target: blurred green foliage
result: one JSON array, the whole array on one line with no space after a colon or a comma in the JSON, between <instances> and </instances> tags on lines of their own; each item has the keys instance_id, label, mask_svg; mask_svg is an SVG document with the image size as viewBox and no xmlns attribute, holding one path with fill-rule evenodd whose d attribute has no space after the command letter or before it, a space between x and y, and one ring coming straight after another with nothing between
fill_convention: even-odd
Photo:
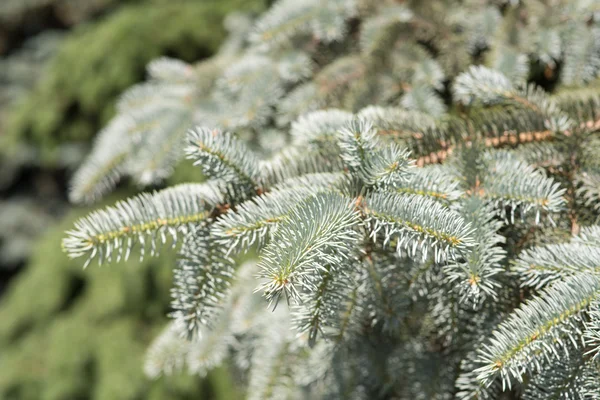
<instances>
[{"instance_id":1,"label":"blurred green foliage","mask_svg":"<svg viewBox=\"0 0 600 400\"><path fill-rule=\"evenodd\" d=\"M79 262L70 260L61 252L59 244L65 230L73 224L74 220L91 210L81 209L71 213L59 224L50 230L37 244L25 272L18 276L3 297L0 306L0 345L2 349L0 360L0 398L26 400L93 399L102 400L139 399L234 399L238 394L227 373L215 370L205 381L193 376L166 377L154 382L146 380L142 372L143 359L148 343L166 323L165 313L168 307L171 282L171 267L175 261L174 252L164 252L160 258L146 258L142 263L133 258L128 262L111 266L82 269ZM105 203L112 204L118 196L114 196Z\"/></svg>"},{"instance_id":2,"label":"blurred green foliage","mask_svg":"<svg viewBox=\"0 0 600 400\"><path fill-rule=\"evenodd\" d=\"M57 145L66 141L88 141L113 113L114 99L126 88L143 78L145 65L152 59L162 55L172 56L188 61L194 61L209 55L216 51L225 34L222 22L225 15L233 10L260 11L264 6L265 0L148 0L142 3L127 4L98 22L78 27L65 40L47 71L30 94L11 111L5 129L8 144L24 143L43 149L41 156L44 161L51 163L56 156Z\"/></svg>"},{"instance_id":3,"label":"blurred green foliage","mask_svg":"<svg viewBox=\"0 0 600 400\"><path fill-rule=\"evenodd\" d=\"M160 258L148 258L141 263L135 259L109 267L82 269L80 263L66 258L59 245L67 227L91 210L81 209L69 213L60 223L47 229L42 237L32 245L33 253L22 270L12 281L0 300L0 400L60 400L89 399L95 400L164 399L232 399L240 397L229 375L222 369L210 373L205 380L195 376L179 376L150 381L142 374L143 360L148 344L166 324L172 271L176 256L174 252L164 252ZM104 1L112 7L102 18L67 32L55 56L37 78L33 90L13 106L1 131L3 153L12 160L17 153L7 143L35 150L35 175L44 181L58 168L63 168L57 160L64 157L64 144L69 142L87 143L112 114L115 100L124 89L143 79L147 62L164 54L193 62L216 51L225 34L221 20L232 10L259 11L265 6L266 0L136 0L120 1ZM195 169L178 168L170 183L202 179ZM3 187L9 199L18 186L11 177ZM11 176L20 176L18 165L30 165L32 159L16 165ZM126 193L120 192L105 201L111 204ZM53 203L43 196L38 196L45 204Z\"/></svg>"}]
</instances>

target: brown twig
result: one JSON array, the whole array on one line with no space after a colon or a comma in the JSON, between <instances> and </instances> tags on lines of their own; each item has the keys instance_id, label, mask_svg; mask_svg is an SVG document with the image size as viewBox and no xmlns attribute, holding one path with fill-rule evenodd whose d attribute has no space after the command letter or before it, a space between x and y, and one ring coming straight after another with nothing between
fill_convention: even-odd
<instances>
[{"instance_id":1,"label":"brown twig","mask_svg":"<svg viewBox=\"0 0 600 400\"><path fill-rule=\"evenodd\" d=\"M549 130L517 133L515 130L506 130L501 136L488 138L483 139L485 147L494 148L511 145L547 141L552 140L555 136L553 132ZM417 158L416 165L420 167L432 164L440 163L446 160L454 151L457 145L448 144L441 142L442 149ZM600 129L600 119L581 123L578 128L596 130ZM570 136L573 131L567 130L563 132L563 136ZM465 144L470 144L474 141L467 139Z\"/></svg>"}]
</instances>

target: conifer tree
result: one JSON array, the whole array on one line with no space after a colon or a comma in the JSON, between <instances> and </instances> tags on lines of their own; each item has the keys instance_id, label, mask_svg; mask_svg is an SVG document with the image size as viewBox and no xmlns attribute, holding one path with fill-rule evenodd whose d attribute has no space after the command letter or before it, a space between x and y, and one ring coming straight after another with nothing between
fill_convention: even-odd
<instances>
[{"instance_id":1,"label":"conifer tree","mask_svg":"<svg viewBox=\"0 0 600 400\"><path fill-rule=\"evenodd\" d=\"M159 184L180 160L201 169L207 180L144 193L80 219L62 242L68 255L102 263L127 259L134 250L142 257L156 255L167 243L177 247L180 257L174 271L171 323L148 351L145 371L152 377L184 370L201 375L230 358L251 399L285 398L396 399L600 399L600 156L600 26L598 5L590 1L466 1L280 0L255 20L235 14L226 21L232 36L215 58L192 65L164 57L148 65L149 81L124 93L115 118L100 134L90 156L75 175L70 196L74 202L92 202L108 192L125 176L143 186Z\"/></svg>"}]
</instances>

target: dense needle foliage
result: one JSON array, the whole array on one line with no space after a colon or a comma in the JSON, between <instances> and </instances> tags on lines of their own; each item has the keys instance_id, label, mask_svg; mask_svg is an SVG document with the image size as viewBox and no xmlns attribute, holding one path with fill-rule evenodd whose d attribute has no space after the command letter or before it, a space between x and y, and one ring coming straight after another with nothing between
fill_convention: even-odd
<instances>
[{"instance_id":1,"label":"dense needle foliage","mask_svg":"<svg viewBox=\"0 0 600 400\"><path fill-rule=\"evenodd\" d=\"M62 242L68 255L102 263L126 259L135 248L142 256L158 254L167 243L178 248L179 258L173 276L171 323L149 349L144 370L152 377L184 370L201 375L230 357L249 398L464 399L600 399L600 224L600 135L600 27L598 3L587 1L467 1L279 0L256 21L237 13L225 21L231 36L215 57L194 65L163 57L148 65L149 81L125 92L118 105L119 113L102 131L91 154L74 176L70 196L73 202L93 202L112 190L124 176L146 186L162 182L181 159L201 169L207 181L183 184L134 197L81 218Z\"/></svg>"},{"instance_id":2,"label":"dense needle foliage","mask_svg":"<svg viewBox=\"0 0 600 400\"><path fill-rule=\"evenodd\" d=\"M217 50L226 33L222 26L223 19L227 13L237 9L257 11L264 8L262 0L208 0L204 1L186 0L175 2L164 0L125 1L105 0L54 0L57 8L63 3L81 12L100 3L120 3L120 8L96 21L81 25L71 31L51 61L46 72L34 75L40 79L23 100L12 107L2 127L3 134L0 140L8 149L7 153L14 154L14 144L24 144L38 148L44 165L60 164L60 145L71 143L88 144L96 130L114 114L115 99L121 91L144 78L144 65L150 60L164 53L188 60L194 60L209 56ZM7 0L23 7L29 2L48 2L48 0ZM23 74L24 68L19 66L18 73ZM0 10L0 26L3 24Z\"/></svg>"}]
</instances>

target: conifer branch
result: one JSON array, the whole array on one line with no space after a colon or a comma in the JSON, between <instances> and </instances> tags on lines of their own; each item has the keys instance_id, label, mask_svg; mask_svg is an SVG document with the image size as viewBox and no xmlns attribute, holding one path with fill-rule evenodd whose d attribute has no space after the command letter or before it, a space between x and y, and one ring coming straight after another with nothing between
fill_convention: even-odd
<instances>
[{"instance_id":1,"label":"conifer branch","mask_svg":"<svg viewBox=\"0 0 600 400\"><path fill-rule=\"evenodd\" d=\"M155 254L169 236L183 243L174 275L171 316L176 320L149 351L145 371L154 378L184 369L201 376L231 355L251 398L449 398L497 400L506 397L539 399L548 397L597 398L599 376L600 229L598 224L600 124L598 7L586 0L574 0L564 7L542 2L471 1L454 3L451 11L443 0L429 2L278 0L263 16L233 15L225 22L231 36L217 56L194 65L163 57L148 65L148 82L134 86L120 98L116 117L98 139L92 153L73 181L71 199L80 202L94 201L127 175L144 186L166 179L183 154L199 166L210 184L181 186L135 197L80 219L62 243L69 256L110 261L111 256L125 259L136 245ZM259 262L238 266L230 256L245 250L251 259L255 249ZM265 311L265 299L274 309L283 296L293 305ZM214 128L188 129L197 123Z\"/></svg>"},{"instance_id":2,"label":"conifer branch","mask_svg":"<svg viewBox=\"0 0 600 400\"><path fill-rule=\"evenodd\" d=\"M314 285L314 289L301 294L299 304L294 306L292 310L293 325L299 333L307 333L309 346L315 346L319 334L325 338L332 337L342 338L344 334L346 321L344 317L344 307L347 303L352 301L353 290L355 285L351 276L352 271L336 271L331 265L327 265L319 272L319 276L312 285Z\"/></svg>"},{"instance_id":3,"label":"conifer branch","mask_svg":"<svg viewBox=\"0 0 600 400\"><path fill-rule=\"evenodd\" d=\"M338 274L344 263L351 259L354 245L358 239L358 232L355 230L359 223L358 216L350 200L333 193L322 193L308 199L292 210L288 218L278 229L269 245L265 247L259 264L260 272L259 277L266 281L259 287L271 305L276 306L282 295L288 300L300 301L301 291L315 291L319 282L314 280L314 276L327 270L334 274Z\"/></svg>"},{"instance_id":4,"label":"conifer branch","mask_svg":"<svg viewBox=\"0 0 600 400\"><path fill-rule=\"evenodd\" d=\"M216 243L211 236L210 229L206 227L202 227L186 238L179 255L178 265L174 272L174 286L171 291L172 299L172 311L170 315L186 334L190 338L198 337L202 331L208 328L212 328L220 313L224 300L229 292L229 288L234 272L234 262L225 253L226 249Z\"/></svg>"},{"instance_id":5,"label":"conifer branch","mask_svg":"<svg viewBox=\"0 0 600 400\"><path fill-rule=\"evenodd\" d=\"M150 246L151 255L158 254L157 243L167 243L167 234L172 237L174 246L179 237L195 230L197 226L204 224L210 218L212 209L221 201L221 196L211 184L183 184L151 194L145 193L124 201L117 202L114 206L93 212L75 223L75 228L67 232L67 237L62 241L63 248L71 258L86 256L85 267L96 257L99 264L111 261L113 253L117 252L117 261L128 258L133 247L138 243L141 252L139 257L144 258L146 247Z\"/></svg>"},{"instance_id":6,"label":"conifer branch","mask_svg":"<svg viewBox=\"0 0 600 400\"><path fill-rule=\"evenodd\" d=\"M487 297L497 298L497 290L500 285L496 277L504 271L502 264L507 252L501 247L506 239L497 233L503 223L494 218L493 208L477 197L471 197L464 200L461 212L466 222L470 224L473 229L473 235L475 242L472 251L461 260L449 263L443 269L448 282L457 286L461 303L471 304L475 307Z\"/></svg>"},{"instance_id":7,"label":"conifer branch","mask_svg":"<svg viewBox=\"0 0 600 400\"><path fill-rule=\"evenodd\" d=\"M576 243L569 243L567 244L556 244L530 248L525 250L515 262L513 269L522 282L522 285L532 287L538 289L570 276L582 273L600 274L600 248L587 246L587 245Z\"/></svg>"},{"instance_id":8,"label":"conifer branch","mask_svg":"<svg viewBox=\"0 0 600 400\"><path fill-rule=\"evenodd\" d=\"M127 158L130 144L130 133L136 129L133 119L123 116L117 116L99 133L96 139L93 152L87 158L84 163L78 170L70 182L69 200L75 203L92 203L110 191L115 187L125 171L125 162ZM115 152L114 144L117 139L124 142Z\"/></svg>"},{"instance_id":9,"label":"conifer branch","mask_svg":"<svg viewBox=\"0 0 600 400\"><path fill-rule=\"evenodd\" d=\"M514 222L514 210L518 207L523 215L531 211L535 213L536 222L539 222L541 212L552 213L559 212L564 206L566 200L562 197L567 189L561 189L559 184L551 178L547 178L540 170L536 170L506 153L487 153L490 160L489 171L482 184L478 194L482 197L495 202L503 207L510 206L510 221Z\"/></svg>"},{"instance_id":10,"label":"conifer branch","mask_svg":"<svg viewBox=\"0 0 600 400\"><path fill-rule=\"evenodd\" d=\"M252 153L237 139L232 134L215 129L211 130L207 128L197 128L188 132L188 144L185 150L188 159L194 160L194 165L200 165L204 173L211 178L227 181L232 180L243 185L248 185L252 188L260 188L259 175L259 165L258 161Z\"/></svg>"},{"instance_id":11,"label":"conifer branch","mask_svg":"<svg viewBox=\"0 0 600 400\"><path fill-rule=\"evenodd\" d=\"M406 194L413 194L428 197L434 200L438 200L445 204L453 202L463 196L463 192L459 186L460 182L455 177L442 168L438 168L434 165L428 167L411 169L406 180L398 185L394 190L399 193Z\"/></svg>"},{"instance_id":12,"label":"conifer branch","mask_svg":"<svg viewBox=\"0 0 600 400\"><path fill-rule=\"evenodd\" d=\"M296 144L311 143L317 143L336 138L337 132L347 127L353 118L353 114L346 111L334 109L322 110L307 113L301 116L291 124L290 134Z\"/></svg>"},{"instance_id":13,"label":"conifer branch","mask_svg":"<svg viewBox=\"0 0 600 400\"><path fill-rule=\"evenodd\" d=\"M479 379L488 386L497 377L502 380L503 386L511 387L514 379L522 383L524 373L539 371L543 363L559 357L568 344L577 347L578 325L582 311L586 310L600 296L600 278L587 274L581 274L557 283L543 291L541 295L529 301L514 312L492 332L492 338L479 349L478 362L483 365L476 369Z\"/></svg>"},{"instance_id":14,"label":"conifer branch","mask_svg":"<svg viewBox=\"0 0 600 400\"><path fill-rule=\"evenodd\" d=\"M301 202L305 199L316 193L315 189L308 188L295 188L276 190L249 200L237 206L235 212L229 212L223 215L213 226L212 231L216 239L230 251L243 251L256 244L262 246L279 224L287 220L291 211Z\"/></svg>"},{"instance_id":15,"label":"conifer branch","mask_svg":"<svg viewBox=\"0 0 600 400\"><path fill-rule=\"evenodd\" d=\"M586 398L581 396L582 381L584 377L583 372L587 369L586 360L577 351L577 349L571 349L564 361L563 367L558 371L553 366L546 366L537 374L533 378L531 382L527 384L526 388L523 394L523 398L527 400L546 398Z\"/></svg>"},{"instance_id":16,"label":"conifer branch","mask_svg":"<svg viewBox=\"0 0 600 400\"><path fill-rule=\"evenodd\" d=\"M265 335L261 337L252 359L254 367L249 378L249 391L248 400L254 400L287 398L293 390L294 384L292 376L292 367L294 359L294 354L289 335L283 331L282 327L269 327Z\"/></svg>"},{"instance_id":17,"label":"conifer branch","mask_svg":"<svg viewBox=\"0 0 600 400\"><path fill-rule=\"evenodd\" d=\"M600 357L600 301L596 300L590 307L589 316L589 320L585 324L585 329L583 336L586 345L589 350L584 354L590 357L597 363L597 361ZM596 368L598 374L600 374L600 369Z\"/></svg>"},{"instance_id":18,"label":"conifer branch","mask_svg":"<svg viewBox=\"0 0 600 400\"><path fill-rule=\"evenodd\" d=\"M289 0L280 0L264 17L259 20L251 38L252 41L264 47L277 46L299 34L309 32L313 34L317 39L327 43L338 40L342 37L345 32L344 20L352 16L355 12L355 1L333 0L324 4L311 0L300 3Z\"/></svg>"},{"instance_id":19,"label":"conifer branch","mask_svg":"<svg viewBox=\"0 0 600 400\"><path fill-rule=\"evenodd\" d=\"M364 273L370 294L366 305L369 317L375 325L381 326L384 332L394 335L400 332L403 326L409 304L408 283L405 275L401 270L408 267L406 261L394 254L390 255L380 249L375 249L364 257Z\"/></svg>"},{"instance_id":20,"label":"conifer branch","mask_svg":"<svg viewBox=\"0 0 600 400\"><path fill-rule=\"evenodd\" d=\"M414 256L418 250L422 252L424 259L431 250L436 261L448 258L455 258L467 253L474 244L471 229L457 213L444 207L439 203L429 199L414 195L404 196L397 194L385 192L375 192L365 198L365 205L364 210L366 217L366 222L371 236L375 241L379 235L383 236L384 244L394 243L397 251L401 252L403 248L410 256Z\"/></svg>"}]
</instances>

